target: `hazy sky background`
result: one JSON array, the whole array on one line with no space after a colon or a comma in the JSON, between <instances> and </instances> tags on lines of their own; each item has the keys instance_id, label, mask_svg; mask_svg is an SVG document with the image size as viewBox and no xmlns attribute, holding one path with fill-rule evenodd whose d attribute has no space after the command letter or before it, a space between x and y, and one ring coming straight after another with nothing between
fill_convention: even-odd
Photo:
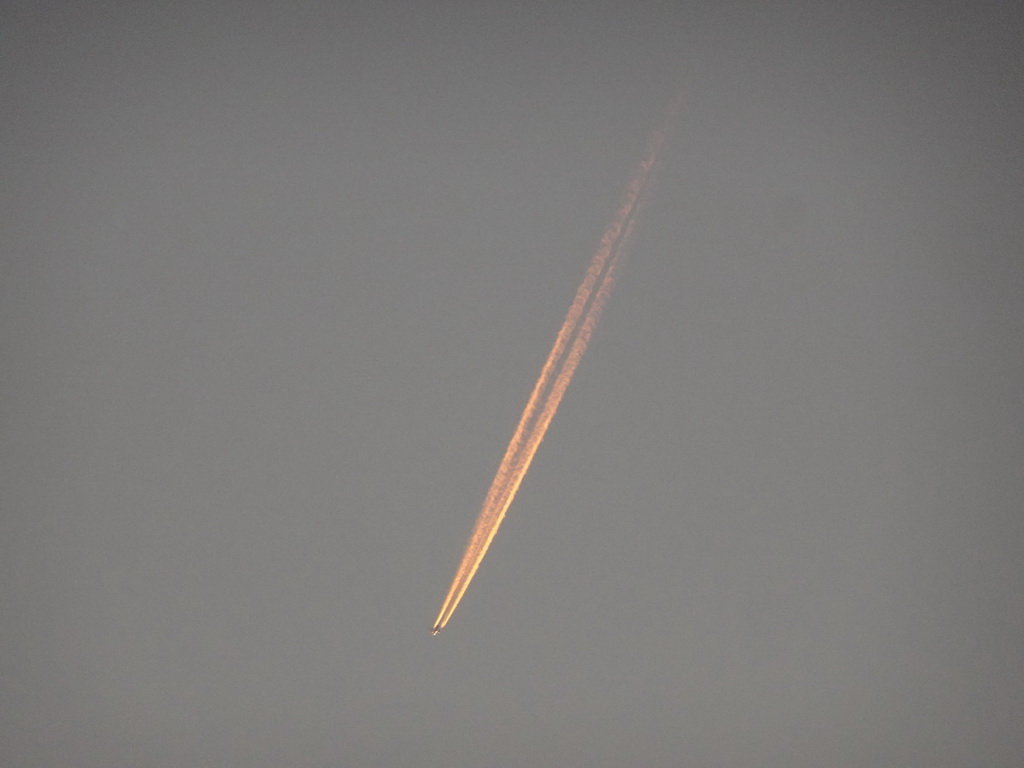
<instances>
[{"instance_id":1,"label":"hazy sky background","mask_svg":"<svg viewBox=\"0 0 1024 768\"><path fill-rule=\"evenodd\" d=\"M1024 756L1024 20L1018 3L285 3L5 2L0 13L0 765L64 767L585 766L1020 766ZM610 306L500 534L447 630L428 634L481 503L545 355L646 138L681 85L684 109Z\"/></svg>"}]
</instances>

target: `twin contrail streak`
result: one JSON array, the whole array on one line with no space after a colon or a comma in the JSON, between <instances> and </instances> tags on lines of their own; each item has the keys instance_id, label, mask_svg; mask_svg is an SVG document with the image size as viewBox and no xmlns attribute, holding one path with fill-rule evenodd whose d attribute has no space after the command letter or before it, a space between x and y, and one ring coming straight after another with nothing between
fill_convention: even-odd
<instances>
[{"instance_id":1,"label":"twin contrail streak","mask_svg":"<svg viewBox=\"0 0 1024 768\"><path fill-rule=\"evenodd\" d=\"M457 571L432 630L435 635L447 624L474 576L528 470L591 338L609 296L638 213L650 191L653 171L680 102L678 95L671 105L665 124L649 139L644 158L634 170L621 203L605 232L546 360L489 490Z\"/></svg>"}]
</instances>

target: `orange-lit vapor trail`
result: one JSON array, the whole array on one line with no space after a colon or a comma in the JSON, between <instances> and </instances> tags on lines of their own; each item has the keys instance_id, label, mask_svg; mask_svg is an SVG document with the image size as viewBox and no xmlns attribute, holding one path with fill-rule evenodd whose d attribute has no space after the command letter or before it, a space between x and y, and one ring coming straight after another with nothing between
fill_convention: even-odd
<instances>
[{"instance_id":1,"label":"orange-lit vapor trail","mask_svg":"<svg viewBox=\"0 0 1024 768\"><path fill-rule=\"evenodd\" d=\"M605 232L547 358L489 490L457 571L431 632L436 635L445 626L465 593L496 533L528 469L590 340L613 286L616 273L638 213L650 190L652 174L680 102L679 95L672 103L663 127L654 133L647 146L644 158L633 172L620 205Z\"/></svg>"}]
</instances>

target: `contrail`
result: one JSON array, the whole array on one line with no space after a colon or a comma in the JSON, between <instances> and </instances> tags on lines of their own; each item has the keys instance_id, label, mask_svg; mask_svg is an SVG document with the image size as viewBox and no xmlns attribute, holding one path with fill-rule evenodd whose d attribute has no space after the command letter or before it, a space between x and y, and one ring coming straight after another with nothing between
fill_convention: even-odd
<instances>
[{"instance_id":1,"label":"contrail","mask_svg":"<svg viewBox=\"0 0 1024 768\"><path fill-rule=\"evenodd\" d=\"M575 332L584 309L589 300L595 284L602 274L610 252L619 238L623 225L635 205L639 190L639 178L631 183L624 200L607 230L581 284L535 385L487 495L472 536L467 546L463 561L447 596L438 619L439 625L449 604L462 581L469 563L470 555L485 544L487 521L495 516L496 504L503 504L500 498L508 485L509 476L516 464L527 430L531 424L541 397L545 392L554 372L564 355L567 346Z\"/></svg>"},{"instance_id":2,"label":"contrail","mask_svg":"<svg viewBox=\"0 0 1024 768\"><path fill-rule=\"evenodd\" d=\"M456 589L443 608L433 631L439 632L450 618L475 574L501 523L528 469L588 344L614 280L613 273L619 259L619 253L615 253L598 293L575 337L571 348L537 419L528 435L526 443L516 456L516 462L510 475L499 491L492 505L482 511L453 584Z\"/></svg>"},{"instance_id":3,"label":"contrail","mask_svg":"<svg viewBox=\"0 0 1024 768\"><path fill-rule=\"evenodd\" d=\"M435 635L443 628L459 603L492 541L534 457L589 342L614 283L615 273L623 257L625 242L635 220L635 212L639 210L638 203L633 215L629 220L609 263L597 294L575 336L570 350L537 418L527 436L525 445L514 455L515 464L507 475L508 479L495 492L497 496L487 495L493 502L482 510L448 596L433 630ZM497 485L501 476L500 471L495 480Z\"/></svg>"},{"instance_id":4,"label":"contrail","mask_svg":"<svg viewBox=\"0 0 1024 768\"><path fill-rule=\"evenodd\" d=\"M644 158L634 170L620 205L604 234L535 385L487 495L457 571L432 630L435 635L443 629L459 603L492 541L528 469L590 340L608 298L638 212L649 193L654 168L680 103L680 94L673 100L663 127L654 133L647 145ZM595 295L594 288L600 278L600 282Z\"/></svg>"}]
</instances>

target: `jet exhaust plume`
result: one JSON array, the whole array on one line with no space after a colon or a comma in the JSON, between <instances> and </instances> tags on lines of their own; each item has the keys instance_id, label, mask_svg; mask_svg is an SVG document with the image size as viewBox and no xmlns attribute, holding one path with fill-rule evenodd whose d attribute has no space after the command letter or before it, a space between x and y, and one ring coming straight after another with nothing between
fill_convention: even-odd
<instances>
[{"instance_id":1,"label":"jet exhaust plume","mask_svg":"<svg viewBox=\"0 0 1024 768\"><path fill-rule=\"evenodd\" d=\"M644 157L631 174L628 185L619 206L604 233L547 358L488 492L454 578L432 629L432 634L437 635L447 624L472 580L527 472L593 334L609 296L639 211L650 193L653 174L661 151L681 103L681 92L672 102L662 127L656 130L647 144Z\"/></svg>"}]
</instances>

